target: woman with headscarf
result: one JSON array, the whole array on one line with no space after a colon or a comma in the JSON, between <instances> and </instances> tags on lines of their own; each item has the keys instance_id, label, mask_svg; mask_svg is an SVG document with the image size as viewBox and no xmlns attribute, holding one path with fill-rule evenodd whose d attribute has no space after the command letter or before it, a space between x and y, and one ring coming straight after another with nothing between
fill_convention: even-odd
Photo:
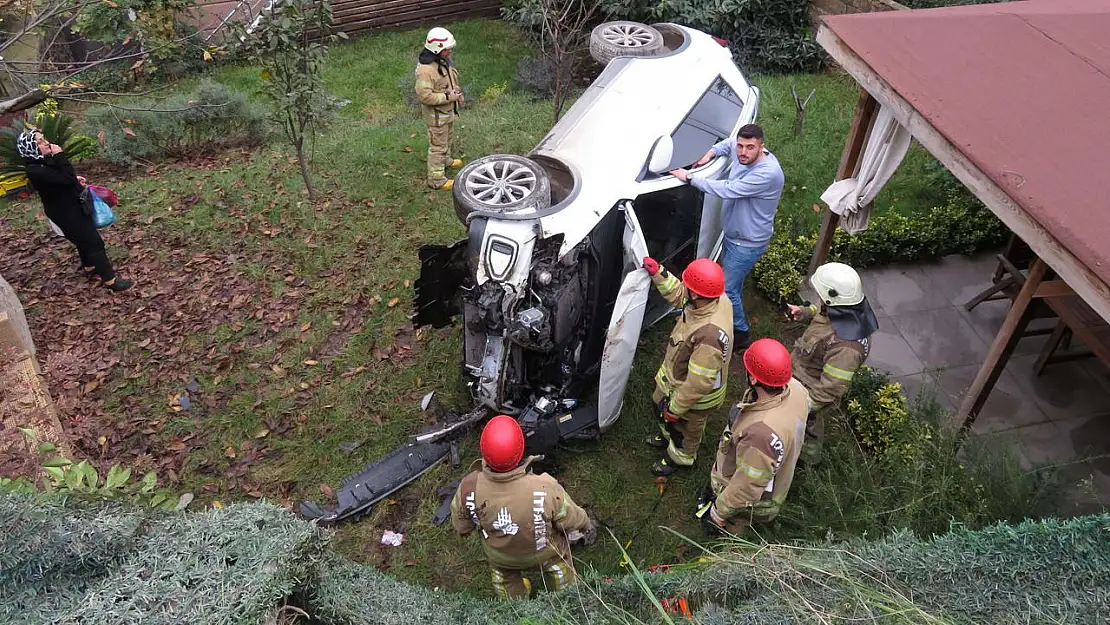
<instances>
[{"instance_id":1,"label":"woman with headscarf","mask_svg":"<svg viewBox=\"0 0 1110 625\"><path fill-rule=\"evenodd\" d=\"M61 229L66 238L76 246L85 274L90 277L98 276L102 284L113 291L127 290L133 283L117 276L106 254L104 243L94 224L92 216L85 212L81 196L86 182L83 177L76 175L72 165L60 147L47 141L39 130L29 129L19 135L17 141L18 152L25 162L27 178L42 200L44 211L48 218Z\"/></svg>"}]
</instances>

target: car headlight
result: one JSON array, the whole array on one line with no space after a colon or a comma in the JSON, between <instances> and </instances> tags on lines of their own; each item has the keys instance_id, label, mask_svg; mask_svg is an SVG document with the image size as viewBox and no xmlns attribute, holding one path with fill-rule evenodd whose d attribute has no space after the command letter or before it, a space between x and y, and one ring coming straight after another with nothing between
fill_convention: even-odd
<instances>
[{"instance_id":1,"label":"car headlight","mask_svg":"<svg viewBox=\"0 0 1110 625\"><path fill-rule=\"evenodd\" d=\"M518 245L513 241L504 237L494 235L489 238L486 248L485 262L488 273L492 279L500 281L506 279L513 268L518 251Z\"/></svg>"}]
</instances>

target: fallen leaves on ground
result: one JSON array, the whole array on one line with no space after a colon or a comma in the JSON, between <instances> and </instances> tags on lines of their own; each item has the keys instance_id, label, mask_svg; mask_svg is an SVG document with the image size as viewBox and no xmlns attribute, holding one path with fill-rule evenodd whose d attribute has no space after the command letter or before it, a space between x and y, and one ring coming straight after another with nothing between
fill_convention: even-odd
<instances>
[{"instance_id":1,"label":"fallen leaves on ground","mask_svg":"<svg viewBox=\"0 0 1110 625\"><path fill-rule=\"evenodd\" d=\"M171 483L179 480L194 450L205 445L204 417L217 412L235 392L253 391L241 377L250 367L267 366L273 383L286 391L307 397L328 378L357 375L367 367L330 372L329 361L344 351L351 336L363 328L378 295L368 298L347 282L367 266L368 243L359 241L342 266L330 267L307 280L297 274L287 256L264 245L239 241L235 251L202 249L173 228L133 226L154 221L137 219L102 231L109 255L122 275L136 283L130 291L115 294L82 275L73 245L42 227L31 232L0 218L0 248L5 250L4 277L14 286L22 302L59 417L78 451L102 467L119 461L138 470L154 470ZM315 332L301 317L309 300L329 300L335 319L328 333ZM277 362L283 349L314 336L321 342L294 372ZM236 460L224 477L234 480L244 476L248 466L268 454L267 448L238 452L228 446L224 457ZM412 327L398 331L392 344L374 350L397 363L413 354ZM255 434L256 438L278 436L303 419L302 415L267 415L266 427ZM193 422L196 437L190 440L165 434L167 417ZM244 218L227 226L264 234L268 242L276 227ZM254 362L254 354L267 349L278 355L271 363ZM201 200L192 194L179 201L187 209ZM265 267L265 276L248 276L248 266ZM275 291L270 283L276 275L286 288ZM195 380L212 379L206 393ZM254 405L257 412L265 411L261 400ZM324 240L326 232L309 235ZM306 381L296 377L316 374Z\"/></svg>"}]
</instances>

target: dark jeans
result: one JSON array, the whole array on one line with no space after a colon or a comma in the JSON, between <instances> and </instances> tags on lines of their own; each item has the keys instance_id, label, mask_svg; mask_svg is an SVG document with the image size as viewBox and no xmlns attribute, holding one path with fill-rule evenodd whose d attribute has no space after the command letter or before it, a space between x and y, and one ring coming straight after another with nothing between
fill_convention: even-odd
<instances>
[{"instance_id":1,"label":"dark jeans","mask_svg":"<svg viewBox=\"0 0 1110 625\"><path fill-rule=\"evenodd\" d=\"M759 259L767 249L768 245L757 247L751 247L739 245L725 240L722 254L722 265L725 276L725 291L733 305L733 323L735 331L748 331L749 327L743 305L742 298L742 291L745 279Z\"/></svg>"}]
</instances>

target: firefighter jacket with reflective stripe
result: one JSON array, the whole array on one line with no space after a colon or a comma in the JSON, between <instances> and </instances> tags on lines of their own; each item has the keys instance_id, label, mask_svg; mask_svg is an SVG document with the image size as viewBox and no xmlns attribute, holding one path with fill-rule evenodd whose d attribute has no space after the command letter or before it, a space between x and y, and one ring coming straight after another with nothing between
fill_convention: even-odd
<instances>
[{"instance_id":1,"label":"firefighter jacket with reflective stripe","mask_svg":"<svg viewBox=\"0 0 1110 625\"><path fill-rule=\"evenodd\" d=\"M717 497L714 503L717 514L725 518L740 517L746 522L754 521L763 522L770 521L778 514L791 486L797 461L803 444L808 412L808 391L798 380L792 379L783 393L751 403L740 402L731 412L730 421L721 437L711 475L711 485ZM753 391L749 390L745 402L753 397Z\"/></svg>"},{"instance_id":2,"label":"firefighter jacket with reflective stripe","mask_svg":"<svg viewBox=\"0 0 1110 625\"><path fill-rule=\"evenodd\" d=\"M718 407L724 403L733 335L732 305L726 294L698 309L688 304L686 289L678 278L662 268L652 279L659 292L671 305L682 308L681 315L670 336L664 358L655 376L656 385L660 392L669 399L669 412L680 416L690 410L705 410Z\"/></svg>"},{"instance_id":3,"label":"firefighter jacket with reflective stripe","mask_svg":"<svg viewBox=\"0 0 1110 625\"><path fill-rule=\"evenodd\" d=\"M458 106L457 102L448 101L447 91L459 89L459 80L457 70L452 66L445 66L436 62L418 64L415 72L416 78L415 89L417 97L421 105L421 110L425 124L429 126L440 126L452 122L458 118Z\"/></svg>"},{"instance_id":4,"label":"firefighter jacket with reflective stripe","mask_svg":"<svg viewBox=\"0 0 1110 625\"><path fill-rule=\"evenodd\" d=\"M809 391L813 410L818 410L837 401L846 394L856 371L864 362L870 350L869 339L847 340L838 337L829 319L815 304L802 311L802 320L811 319L806 331L796 342L791 352L793 376L803 383Z\"/></svg>"},{"instance_id":5,"label":"firefighter jacket with reflective stripe","mask_svg":"<svg viewBox=\"0 0 1110 625\"><path fill-rule=\"evenodd\" d=\"M472 466L474 470L463 479L452 501L452 520L455 531L464 536L476 530L482 538L483 549L492 566L509 569L528 569L555 559L571 557L566 533L573 530L586 531L591 526L587 513L572 500L555 478L545 473L532 475L527 467L536 457L531 457L513 471L502 473L493 472L479 459Z\"/></svg>"}]
</instances>

